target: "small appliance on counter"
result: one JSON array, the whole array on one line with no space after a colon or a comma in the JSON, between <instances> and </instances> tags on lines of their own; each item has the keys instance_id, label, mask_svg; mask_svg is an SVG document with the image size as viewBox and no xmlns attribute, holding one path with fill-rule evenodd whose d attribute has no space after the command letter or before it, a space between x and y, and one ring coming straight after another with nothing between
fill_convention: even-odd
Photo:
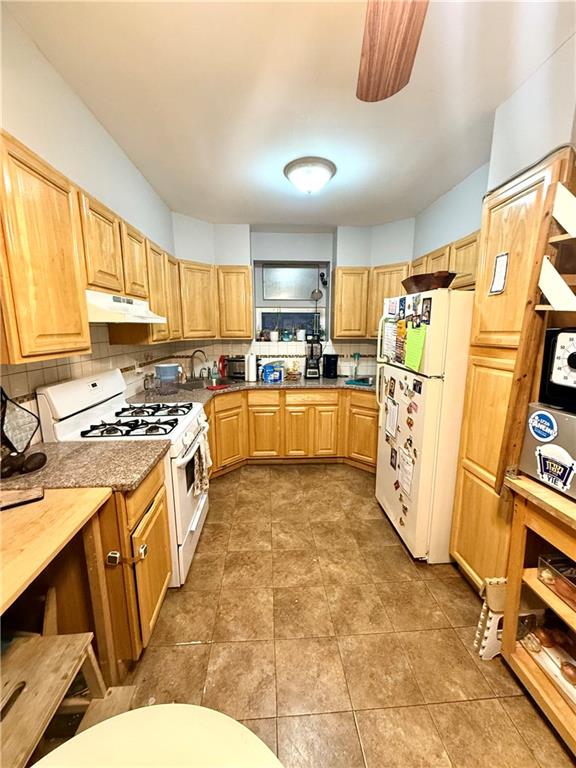
<instances>
[{"instance_id":1,"label":"small appliance on counter","mask_svg":"<svg viewBox=\"0 0 576 768\"><path fill-rule=\"evenodd\" d=\"M244 355L239 355L235 356L225 356L225 376L231 379L240 380L245 380L246 370L246 361Z\"/></svg>"},{"instance_id":2,"label":"small appliance on counter","mask_svg":"<svg viewBox=\"0 0 576 768\"><path fill-rule=\"evenodd\" d=\"M339 354L323 354L323 378L336 379L338 375L338 362Z\"/></svg>"},{"instance_id":3,"label":"small appliance on counter","mask_svg":"<svg viewBox=\"0 0 576 768\"><path fill-rule=\"evenodd\" d=\"M305 368L304 377L308 379L316 379L320 378L320 361L322 357L322 346L319 334L312 334L307 337Z\"/></svg>"}]
</instances>

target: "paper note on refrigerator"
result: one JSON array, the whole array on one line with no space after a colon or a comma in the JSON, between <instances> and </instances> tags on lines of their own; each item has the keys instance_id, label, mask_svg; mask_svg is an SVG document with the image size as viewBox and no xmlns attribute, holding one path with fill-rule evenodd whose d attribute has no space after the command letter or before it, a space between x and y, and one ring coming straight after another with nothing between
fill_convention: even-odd
<instances>
[{"instance_id":1,"label":"paper note on refrigerator","mask_svg":"<svg viewBox=\"0 0 576 768\"><path fill-rule=\"evenodd\" d=\"M416 328L409 326L407 330L407 335L405 349L405 365L415 371L419 373L421 364L426 336L426 325L422 325Z\"/></svg>"},{"instance_id":2,"label":"paper note on refrigerator","mask_svg":"<svg viewBox=\"0 0 576 768\"><path fill-rule=\"evenodd\" d=\"M384 332L383 335L383 357L389 361L393 361L395 356L396 342L396 324L395 320L386 320L383 325Z\"/></svg>"},{"instance_id":3,"label":"paper note on refrigerator","mask_svg":"<svg viewBox=\"0 0 576 768\"><path fill-rule=\"evenodd\" d=\"M401 448L399 454L398 480L402 489L409 495L411 490L411 486L414 466L410 454L403 448Z\"/></svg>"},{"instance_id":4,"label":"paper note on refrigerator","mask_svg":"<svg viewBox=\"0 0 576 768\"><path fill-rule=\"evenodd\" d=\"M395 438L397 429L398 419L398 412L399 408L398 403L388 396L386 402L386 422L385 427L386 431L391 437Z\"/></svg>"}]
</instances>

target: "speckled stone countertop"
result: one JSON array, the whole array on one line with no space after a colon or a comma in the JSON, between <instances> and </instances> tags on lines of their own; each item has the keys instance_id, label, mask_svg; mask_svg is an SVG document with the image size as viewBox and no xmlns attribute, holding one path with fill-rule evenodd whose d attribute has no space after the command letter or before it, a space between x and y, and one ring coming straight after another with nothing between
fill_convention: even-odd
<instances>
[{"instance_id":1,"label":"speckled stone countertop","mask_svg":"<svg viewBox=\"0 0 576 768\"><path fill-rule=\"evenodd\" d=\"M322 378L314 380L303 378L297 381L285 381L278 384L271 384L260 382L247 382L241 381L221 390L197 389L192 390L180 389L176 393L169 395L162 395L156 390L143 391L127 399L129 403L152 402L195 402L205 404L213 397L222 394L247 390L260 389L336 389L347 390L351 389L375 393L375 386L355 385L345 385L346 378L330 379Z\"/></svg>"},{"instance_id":2,"label":"speckled stone countertop","mask_svg":"<svg viewBox=\"0 0 576 768\"><path fill-rule=\"evenodd\" d=\"M170 448L170 440L151 440L119 440L96 442L35 443L27 453L40 451L46 453L48 460L43 468L27 475L18 475L1 481L3 490L26 489L37 486L48 488L109 487L114 490L127 492L135 489Z\"/></svg>"}]
</instances>

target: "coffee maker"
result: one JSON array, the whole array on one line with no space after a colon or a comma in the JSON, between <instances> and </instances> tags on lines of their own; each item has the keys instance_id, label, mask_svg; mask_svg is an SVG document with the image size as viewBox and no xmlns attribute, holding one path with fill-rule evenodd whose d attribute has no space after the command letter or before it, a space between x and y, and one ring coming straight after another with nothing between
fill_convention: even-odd
<instances>
[{"instance_id":1,"label":"coffee maker","mask_svg":"<svg viewBox=\"0 0 576 768\"><path fill-rule=\"evenodd\" d=\"M305 367L304 377L307 379L316 379L320 378L320 362L322 355L322 346L319 334L312 334L307 336L307 341Z\"/></svg>"}]
</instances>

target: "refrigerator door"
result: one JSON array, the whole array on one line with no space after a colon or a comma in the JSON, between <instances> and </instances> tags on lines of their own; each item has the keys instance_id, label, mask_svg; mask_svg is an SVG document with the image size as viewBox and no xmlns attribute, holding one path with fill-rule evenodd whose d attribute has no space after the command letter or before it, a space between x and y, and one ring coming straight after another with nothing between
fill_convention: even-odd
<instances>
[{"instance_id":1,"label":"refrigerator door","mask_svg":"<svg viewBox=\"0 0 576 768\"><path fill-rule=\"evenodd\" d=\"M438 430L443 383L441 379L431 379L384 364L381 373L383 405L381 409L376 480L376 497L393 525L413 556L417 558L428 558L432 514L437 451Z\"/></svg>"}]
</instances>

